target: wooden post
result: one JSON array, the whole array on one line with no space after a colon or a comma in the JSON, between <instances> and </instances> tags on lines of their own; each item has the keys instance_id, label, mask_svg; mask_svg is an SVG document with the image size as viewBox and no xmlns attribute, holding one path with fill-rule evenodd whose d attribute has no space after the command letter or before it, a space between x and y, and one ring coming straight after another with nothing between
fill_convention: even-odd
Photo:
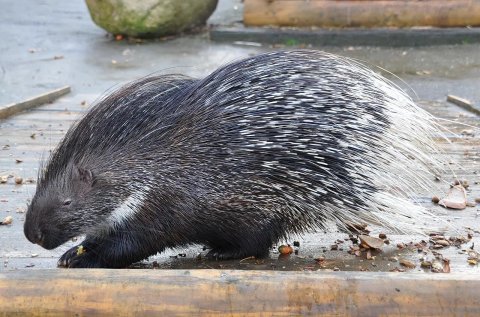
<instances>
[{"instance_id":1,"label":"wooden post","mask_svg":"<svg viewBox=\"0 0 480 317\"><path fill-rule=\"evenodd\" d=\"M294 26L305 27L309 26L328 27L400 27L423 26L452 27L469 26L480 26L480 0L428 0L424 1L414 0L344 0L340 1L328 0L245 0L244 11L244 24L248 26L264 26L268 25L281 26Z\"/></svg>"},{"instance_id":2,"label":"wooden post","mask_svg":"<svg viewBox=\"0 0 480 317\"><path fill-rule=\"evenodd\" d=\"M119 316L136 315L167 316L288 316L294 315L367 316L480 316L480 307L478 300L480 285L480 274L422 274L354 272L290 272L256 271L188 270L149 270L59 269L53 270L25 270L0 273L0 316L22 315L37 316L102 316L106 315Z\"/></svg>"}]
</instances>

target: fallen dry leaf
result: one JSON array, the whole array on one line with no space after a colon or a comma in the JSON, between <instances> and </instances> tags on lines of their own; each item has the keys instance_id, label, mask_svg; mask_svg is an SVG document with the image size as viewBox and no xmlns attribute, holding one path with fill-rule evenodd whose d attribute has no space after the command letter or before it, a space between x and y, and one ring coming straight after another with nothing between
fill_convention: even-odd
<instances>
[{"instance_id":1,"label":"fallen dry leaf","mask_svg":"<svg viewBox=\"0 0 480 317\"><path fill-rule=\"evenodd\" d=\"M364 235L360 235L358 236L359 238L362 246L363 246L366 248L380 249L384 244L383 240L379 238Z\"/></svg>"},{"instance_id":2,"label":"fallen dry leaf","mask_svg":"<svg viewBox=\"0 0 480 317\"><path fill-rule=\"evenodd\" d=\"M446 208L457 209L465 209L466 207L467 201L466 192L464 187L460 185L456 185L452 187L444 198L440 200L438 204Z\"/></svg>"}]
</instances>

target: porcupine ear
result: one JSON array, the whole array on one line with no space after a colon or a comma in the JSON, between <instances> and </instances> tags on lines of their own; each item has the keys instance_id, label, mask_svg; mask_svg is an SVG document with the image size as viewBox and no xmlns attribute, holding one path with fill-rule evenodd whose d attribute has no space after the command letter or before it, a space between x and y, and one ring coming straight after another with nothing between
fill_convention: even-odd
<instances>
[{"instance_id":1,"label":"porcupine ear","mask_svg":"<svg viewBox=\"0 0 480 317\"><path fill-rule=\"evenodd\" d=\"M75 178L76 178L82 182L89 185L93 185L93 179L94 179L92 171L75 165L74 168Z\"/></svg>"}]
</instances>

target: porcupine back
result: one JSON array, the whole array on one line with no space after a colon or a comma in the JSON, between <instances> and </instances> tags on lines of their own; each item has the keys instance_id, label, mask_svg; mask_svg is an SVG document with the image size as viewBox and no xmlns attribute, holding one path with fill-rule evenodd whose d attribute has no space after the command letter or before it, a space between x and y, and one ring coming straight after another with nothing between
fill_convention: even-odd
<instances>
[{"instance_id":1,"label":"porcupine back","mask_svg":"<svg viewBox=\"0 0 480 317\"><path fill-rule=\"evenodd\" d=\"M348 222L357 223L361 221L382 225L398 232L419 232L427 215L423 208L411 203L417 191L431 186L433 177L425 178L428 172L440 167L431 157L436 151L431 137L438 131L432 116L415 105L411 99L387 80L353 60L315 51L290 51L269 53L228 65L195 84L195 89L178 104L188 105L192 112L206 113L204 126L195 126L195 135L201 136L198 148L199 161L215 164L221 176L211 178L211 184L222 184L218 198L233 210L251 209L253 218L252 227L263 215L268 219L278 219L277 224L284 224L280 231L298 232L308 228L323 228L329 219L341 227Z\"/></svg>"}]
</instances>

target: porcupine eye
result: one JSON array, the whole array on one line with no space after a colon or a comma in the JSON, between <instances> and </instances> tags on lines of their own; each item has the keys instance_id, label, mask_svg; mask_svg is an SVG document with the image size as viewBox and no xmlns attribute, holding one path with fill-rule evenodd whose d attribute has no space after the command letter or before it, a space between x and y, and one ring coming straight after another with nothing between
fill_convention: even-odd
<instances>
[{"instance_id":1,"label":"porcupine eye","mask_svg":"<svg viewBox=\"0 0 480 317\"><path fill-rule=\"evenodd\" d=\"M65 206L67 206L71 204L71 200L69 199L68 199L64 201L63 204Z\"/></svg>"}]
</instances>

